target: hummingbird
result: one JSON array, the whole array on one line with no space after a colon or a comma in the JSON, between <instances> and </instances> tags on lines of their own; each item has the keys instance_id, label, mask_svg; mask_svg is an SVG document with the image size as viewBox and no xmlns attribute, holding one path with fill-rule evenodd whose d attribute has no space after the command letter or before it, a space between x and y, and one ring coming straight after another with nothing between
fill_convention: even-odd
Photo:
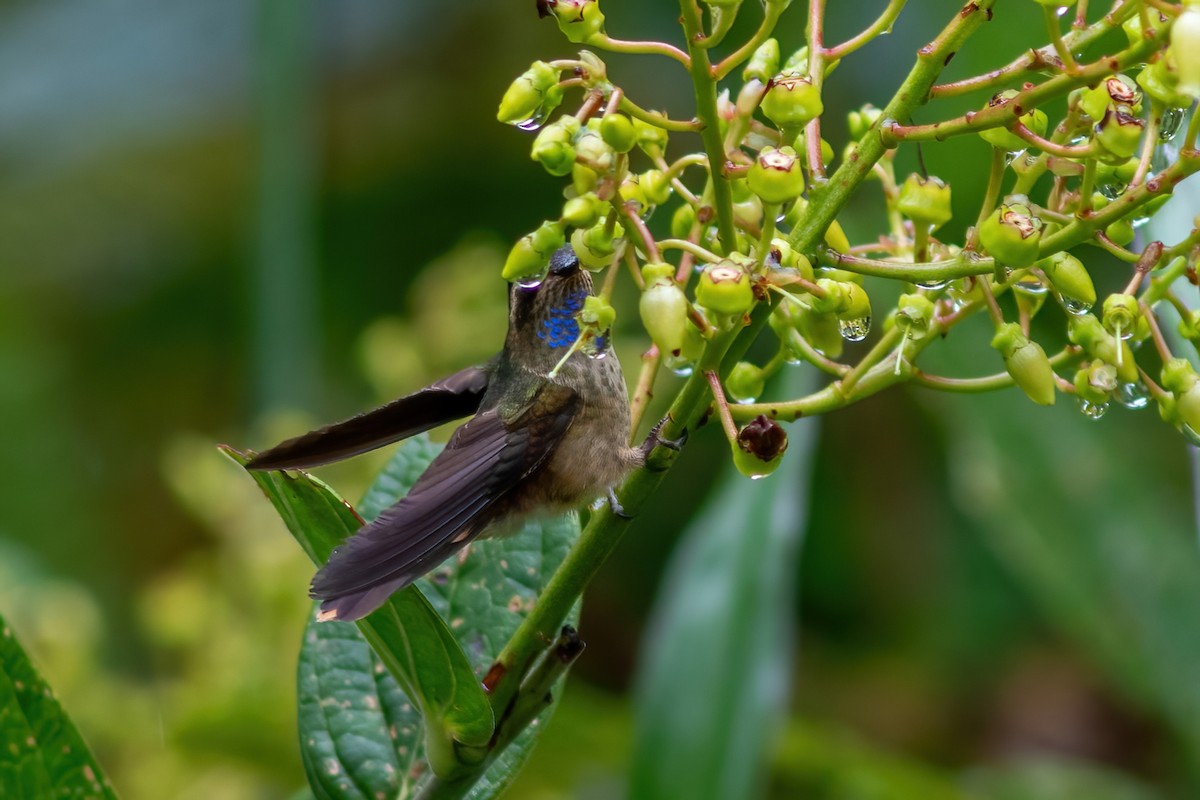
<instances>
[{"instance_id":1,"label":"hummingbird","mask_svg":"<svg viewBox=\"0 0 1200 800\"><path fill-rule=\"evenodd\" d=\"M625 379L607 337L596 337L587 353L575 346L581 332L577 316L593 289L591 277L569 245L556 250L540 283L513 283L509 289L509 325L502 351L483 365L469 367L381 407L284 442L253 457L246 466L257 471L306 468L354 456L470 415L405 496L338 546L312 580L309 595L321 601L320 619L356 620L375 610L389 598L478 537L511 534L531 515L561 513L608 494L619 514L611 488L631 469L643 465L648 452L661 442L656 429L641 447L629 447L631 423Z\"/></svg>"}]
</instances>

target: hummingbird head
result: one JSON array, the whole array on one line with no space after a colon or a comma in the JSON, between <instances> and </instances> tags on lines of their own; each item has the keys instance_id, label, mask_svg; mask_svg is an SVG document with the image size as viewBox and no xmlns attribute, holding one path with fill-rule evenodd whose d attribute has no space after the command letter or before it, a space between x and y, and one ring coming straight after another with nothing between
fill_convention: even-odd
<instances>
[{"instance_id":1,"label":"hummingbird head","mask_svg":"<svg viewBox=\"0 0 1200 800\"><path fill-rule=\"evenodd\" d=\"M579 326L576 317L583 307L585 299L592 293L591 275L581 268L579 261L571 246L560 247L552 256L545 277L537 282L514 283L510 288L509 303L509 341L524 347L537 347L557 352L560 358L579 336Z\"/></svg>"}]
</instances>

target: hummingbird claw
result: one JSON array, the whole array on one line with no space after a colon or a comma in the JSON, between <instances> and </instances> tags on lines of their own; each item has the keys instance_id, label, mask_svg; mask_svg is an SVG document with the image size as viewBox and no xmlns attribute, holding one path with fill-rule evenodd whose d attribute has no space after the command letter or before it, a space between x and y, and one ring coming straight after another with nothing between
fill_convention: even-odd
<instances>
[{"instance_id":1,"label":"hummingbird claw","mask_svg":"<svg viewBox=\"0 0 1200 800\"><path fill-rule=\"evenodd\" d=\"M610 488L607 496L610 509L614 515L623 520L630 520L634 516L627 513L617 498L614 489Z\"/></svg>"},{"instance_id":2,"label":"hummingbird claw","mask_svg":"<svg viewBox=\"0 0 1200 800\"><path fill-rule=\"evenodd\" d=\"M660 445L672 451L679 452L688 439L689 432L685 429L677 439L666 439L661 436L662 429L670 419L668 415L658 422L651 430L640 448L644 459L648 457L651 452Z\"/></svg>"}]
</instances>

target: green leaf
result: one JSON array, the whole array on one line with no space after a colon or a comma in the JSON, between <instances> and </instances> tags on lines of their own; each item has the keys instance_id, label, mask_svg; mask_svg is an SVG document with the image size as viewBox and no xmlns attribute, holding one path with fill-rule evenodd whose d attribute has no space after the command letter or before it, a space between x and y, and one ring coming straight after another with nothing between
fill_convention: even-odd
<instances>
[{"instance_id":1,"label":"green leaf","mask_svg":"<svg viewBox=\"0 0 1200 800\"><path fill-rule=\"evenodd\" d=\"M317 623L314 618L309 624L301 654L299 681L301 744L307 771L318 798L348 799L407 796L430 772L423 762L425 739L421 718L405 694L354 627L338 623ZM472 543L464 558L454 558L417 583L415 589L461 645L476 685L526 614L580 532L578 518L574 514L531 522L515 536ZM404 495L440 449L421 436L406 441L371 486L359 507L369 520ZM551 712L550 708L491 764L466 797L494 797L503 792L523 764ZM318 509L349 509L326 485L304 475L304 487L279 510L290 528L304 515L295 509L298 504ZM307 551L328 553L329 547L321 546ZM361 524L355 517L350 530Z\"/></svg>"},{"instance_id":2,"label":"green leaf","mask_svg":"<svg viewBox=\"0 0 1200 800\"><path fill-rule=\"evenodd\" d=\"M816 424L804 421L790 427L791 444L780 468L768 478L751 482L729 467L722 485L697 513L671 563L643 646L644 660L638 683L638 711L631 778L631 797L641 800L664 798L749 798L763 793L768 748L785 715L791 661L796 558L806 519L808 479Z\"/></svg>"},{"instance_id":3,"label":"green leaf","mask_svg":"<svg viewBox=\"0 0 1200 800\"><path fill-rule=\"evenodd\" d=\"M0 797L13 800L41 800L51 798L74 798L78 800L115 800L116 796L82 738L44 680L31 663L4 620L0 616Z\"/></svg>"},{"instance_id":4,"label":"green leaf","mask_svg":"<svg viewBox=\"0 0 1200 800\"><path fill-rule=\"evenodd\" d=\"M444 621L414 585L395 593L382 607L356 624L407 694L416 702L425 723L427 752L436 771L453 771L457 758L487 744L494 726L490 704L458 643ZM357 515L330 487L306 473L264 472L249 472L271 500L287 526L314 562L322 565L333 548L362 525ZM226 449L233 459L244 465L246 457ZM396 459L409 460L408 450L402 449Z\"/></svg>"}]
</instances>

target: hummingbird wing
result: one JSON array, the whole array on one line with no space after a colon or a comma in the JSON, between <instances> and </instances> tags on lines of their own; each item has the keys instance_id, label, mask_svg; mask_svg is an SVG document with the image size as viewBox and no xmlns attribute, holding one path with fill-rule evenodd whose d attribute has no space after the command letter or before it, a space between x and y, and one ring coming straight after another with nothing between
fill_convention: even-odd
<instances>
[{"instance_id":1,"label":"hummingbird wing","mask_svg":"<svg viewBox=\"0 0 1200 800\"><path fill-rule=\"evenodd\" d=\"M326 565L313 578L310 595L322 599L321 619L358 620L378 607L388 596L438 565L480 533L485 526L505 513L504 496L546 461L568 429L580 404L574 389L547 383L536 392L530 402L515 416L492 409L480 413L460 427L406 496L335 549Z\"/></svg>"},{"instance_id":2,"label":"hummingbird wing","mask_svg":"<svg viewBox=\"0 0 1200 800\"><path fill-rule=\"evenodd\" d=\"M490 371L487 367L470 367L438 381L425 388L375 409L288 440L253 457L247 465L247 469L268 470L307 468L343 459L375 449L430 429L446 422L473 414L477 411L489 383Z\"/></svg>"}]
</instances>

